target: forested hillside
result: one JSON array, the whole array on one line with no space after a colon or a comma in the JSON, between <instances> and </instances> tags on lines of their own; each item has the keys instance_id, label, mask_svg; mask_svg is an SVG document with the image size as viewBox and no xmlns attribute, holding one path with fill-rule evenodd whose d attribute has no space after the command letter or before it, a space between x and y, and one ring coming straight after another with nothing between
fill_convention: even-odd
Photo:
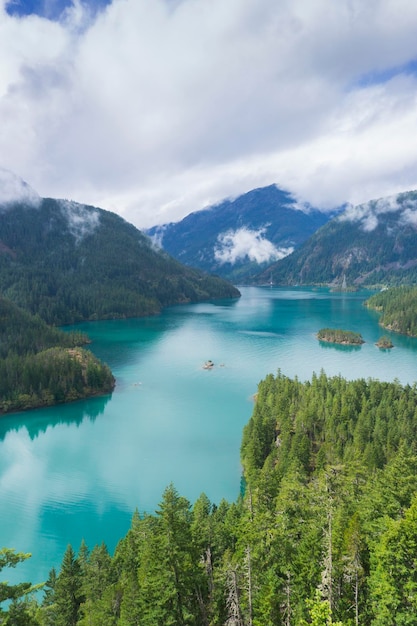
<instances>
[{"instance_id":1,"label":"forested hillside","mask_svg":"<svg viewBox=\"0 0 417 626\"><path fill-rule=\"evenodd\" d=\"M27 621L4 623L64 626L164 626L168 624L183 626L350 626L393 626L417 623L416 575L417 513L417 387L367 380L348 381L340 377L327 377L323 372L305 383L280 374L270 375L260 383L253 414L243 434L242 457L245 479L245 494L234 503L211 503L203 493L193 506L171 485L167 487L155 515L134 514L130 530L120 541L112 557L103 544L90 550L82 543L77 554L69 545L59 571L52 570L39 602L17 597L10 606L10 614L24 616Z\"/></svg>"},{"instance_id":2,"label":"forested hillside","mask_svg":"<svg viewBox=\"0 0 417 626\"><path fill-rule=\"evenodd\" d=\"M276 263L255 279L256 284L262 284L272 279L276 285L303 284L328 284L334 286L352 288L360 286L411 284L417 283L417 191L412 191L395 196L372 201L359 206L351 207L316 231L308 240L290 255Z\"/></svg>"},{"instance_id":3,"label":"forested hillside","mask_svg":"<svg viewBox=\"0 0 417 626\"><path fill-rule=\"evenodd\" d=\"M417 336L417 287L407 286L388 289L376 294L366 301L366 306L381 312L380 323L383 327L400 333L412 336Z\"/></svg>"},{"instance_id":4,"label":"forested hillside","mask_svg":"<svg viewBox=\"0 0 417 626\"><path fill-rule=\"evenodd\" d=\"M48 324L64 324L84 320L149 315L170 304L214 298L238 297L239 293L232 285L220 279L183 266L168 255L155 250L148 238L117 215L107 211L71 202L40 198L36 203L10 203L0 208L0 292L12 301L33 314L39 314Z\"/></svg>"},{"instance_id":5,"label":"forested hillside","mask_svg":"<svg viewBox=\"0 0 417 626\"><path fill-rule=\"evenodd\" d=\"M58 329L49 327L44 321L19 308L7 299L0 297L0 414L10 411L23 410L70 401L100 393L110 392L114 386L114 379L108 367L96 359L91 352L85 350L80 347L88 342L88 337L80 333L65 333Z\"/></svg>"}]
</instances>

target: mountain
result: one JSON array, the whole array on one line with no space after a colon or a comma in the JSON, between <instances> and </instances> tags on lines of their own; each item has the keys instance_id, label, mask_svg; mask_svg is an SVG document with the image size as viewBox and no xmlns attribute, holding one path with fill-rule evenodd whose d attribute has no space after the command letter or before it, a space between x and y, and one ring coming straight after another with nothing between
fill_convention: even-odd
<instances>
[{"instance_id":1,"label":"mountain","mask_svg":"<svg viewBox=\"0 0 417 626\"><path fill-rule=\"evenodd\" d=\"M232 200L226 200L219 204L197 212L192 213L179 222L153 227L145 231L157 244L184 264L202 269L211 273L215 273L236 283L246 282L274 261L288 255L321 226L329 220L329 216L307 205L301 205L287 192L280 189L275 185L253 190Z\"/></svg>"},{"instance_id":2,"label":"mountain","mask_svg":"<svg viewBox=\"0 0 417 626\"><path fill-rule=\"evenodd\" d=\"M276 285L301 284L326 284L350 287L408 283L417 283L417 191L411 191L349 207L318 230L298 249L284 259L272 265L267 272L261 273L254 282L258 284L267 283L271 278Z\"/></svg>"},{"instance_id":3,"label":"mountain","mask_svg":"<svg viewBox=\"0 0 417 626\"><path fill-rule=\"evenodd\" d=\"M146 315L158 312L162 307L177 303L218 298L239 297L239 291L224 280L184 266L160 250L156 250L150 239L133 226L115 214L101 209L68 201L41 198L24 183L0 171L0 292L16 304L34 314L39 314L48 324L63 324L86 320Z\"/></svg>"}]
</instances>

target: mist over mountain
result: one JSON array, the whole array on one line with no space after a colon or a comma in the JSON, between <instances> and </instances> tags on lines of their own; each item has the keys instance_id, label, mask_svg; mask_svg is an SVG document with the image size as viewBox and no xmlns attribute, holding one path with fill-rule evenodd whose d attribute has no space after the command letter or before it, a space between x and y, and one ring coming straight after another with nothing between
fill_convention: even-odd
<instances>
[{"instance_id":1,"label":"mist over mountain","mask_svg":"<svg viewBox=\"0 0 417 626\"><path fill-rule=\"evenodd\" d=\"M274 185L253 190L232 200L226 200L219 204L197 212L192 213L179 222L155 226L146 231L153 241L184 264L202 269L236 282L247 282L257 274L272 263L287 256L321 226L329 220L331 215L323 213L307 204L299 204L292 195Z\"/></svg>"},{"instance_id":2,"label":"mist over mountain","mask_svg":"<svg viewBox=\"0 0 417 626\"><path fill-rule=\"evenodd\" d=\"M26 183L3 170L0 174L0 290L2 295L33 314L38 314L49 324L60 324L86 320L146 315L158 312L162 307L177 303L225 297L236 297L240 294L232 285L219 278L211 277L200 271L185 267L162 251L156 250L148 237L114 213L70 201L40 198Z\"/></svg>"},{"instance_id":3,"label":"mist over mountain","mask_svg":"<svg viewBox=\"0 0 417 626\"><path fill-rule=\"evenodd\" d=\"M417 191L412 191L370 201L357 206L351 206L323 226L289 256L272 265L267 272L261 273L254 282L262 284L271 278L276 285L309 284L329 284L335 286L353 287L417 282Z\"/></svg>"}]
</instances>

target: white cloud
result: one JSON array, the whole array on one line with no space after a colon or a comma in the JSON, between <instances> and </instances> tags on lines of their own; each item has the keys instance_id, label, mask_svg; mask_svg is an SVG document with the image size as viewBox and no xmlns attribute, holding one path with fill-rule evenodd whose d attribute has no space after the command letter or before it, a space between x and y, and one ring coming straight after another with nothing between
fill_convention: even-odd
<instances>
[{"instance_id":1,"label":"white cloud","mask_svg":"<svg viewBox=\"0 0 417 626\"><path fill-rule=\"evenodd\" d=\"M373 231L378 225L379 221L377 216L388 213L398 213L398 221L417 226L417 197L403 202L401 195L395 195L353 206L349 206L339 218L341 221L345 220L361 222L361 226L364 231L369 232Z\"/></svg>"},{"instance_id":2,"label":"white cloud","mask_svg":"<svg viewBox=\"0 0 417 626\"><path fill-rule=\"evenodd\" d=\"M402 217L403 221L407 224L409 224L416 228L417 228L417 202L415 208L408 208L402 213Z\"/></svg>"},{"instance_id":3,"label":"white cloud","mask_svg":"<svg viewBox=\"0 0 417 626\"><path fill-rule=\"evenodd\" d=\"M273 181L294 193L300 201L331 208L346 201L357 203L417 187L417 145L414 139L417 122L417 77L406 68L410 60L417 59L417 5L411 0L339 0L281 0L192 0L173 3L162 0L116 0L94 18L78 0L58 24L39 17L18 18L8 16L0 0L0 117L8 122L0 125L0 152L4 166L27 179L43 196L64 197L114 210L141 227L179 219L188 212Z\"/></svg>"},{"instance_id":4,"label":"white cloud","mask_svg":"<svg viewBox=\"0 0 417 626\"><path fill-rule=\"evenodd\" d=\"M20 201L28 203L34 206L39 206L40 198L36 191L31 188L27 183L13 173L1 168L0 169L0 208L5 208L10 202Z\"/></svg>"},{"instance_id":5,"label":"white cloud","mask_svg":"<svg viewBox=\"0 0 417 626\"><path fill-rule=\"evenodd\" d=\"M94 232L98 225L100 220L98 211L84 206L71 201L61 200L59 205L62 213L67 220L69 229L71 233L77 241Z\"/></svg>"},{"instance_id":6,"label":"white cloud","mask_svg":"<svg viewBox=\"0 0 417 626\"><path fill-rule=\"evenodd\" d=\"M245 228L240 228L234 231L229 231L218 236L218 244L215 249L215 259L222 264L227 263L235 264L239 260L247 258L251 261L259 263L281 259L289 254L293 251L294 247L282 248L277 248L268 240L263 237L265 233L265 229L261 229L256 231Z\"/></svg>"}]
</instances>

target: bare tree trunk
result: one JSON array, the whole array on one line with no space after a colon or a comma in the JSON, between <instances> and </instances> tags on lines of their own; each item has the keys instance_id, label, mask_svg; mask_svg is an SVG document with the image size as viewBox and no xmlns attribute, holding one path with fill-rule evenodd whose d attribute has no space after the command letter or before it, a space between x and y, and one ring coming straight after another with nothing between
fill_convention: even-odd
<instances>
[{"instance_id":1,"label":"bare tree trunk","mask_svg":"<svg viewBox=\"0 0 417 626\"><path fill-rule=\"evenodd\" d=\"M243 620L240 607L240 592L238 584L237 569L230 569L228 572L226 581L228 593L226 602L228 611L228 618L226 621L225 626L244 626Z\"/></svg>"},{"instance_id":2,"label":"bare tree trunk","mask_svg":"<svg viewBox=\"0 0 417 626\"><path fill-rule=\"evenodd\" d=\"M246 554L247 576L248 601L249 617L249 626L253 626L253 614L252 591L252 582L251 559L251 555L250 546L247 546L246 551L245 549Z\"/></svg>"}]
</instances>

